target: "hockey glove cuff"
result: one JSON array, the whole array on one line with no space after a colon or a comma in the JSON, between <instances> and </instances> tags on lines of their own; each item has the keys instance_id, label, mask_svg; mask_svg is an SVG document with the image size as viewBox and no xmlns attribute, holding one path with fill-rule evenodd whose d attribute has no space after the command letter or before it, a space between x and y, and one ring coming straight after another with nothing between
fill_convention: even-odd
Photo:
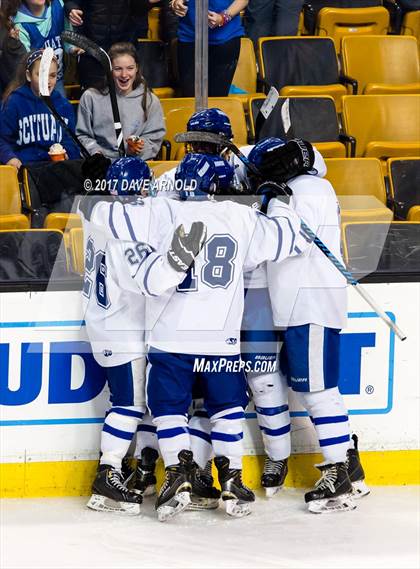
<instances>
[{"instance_id":1,"label":"hockey glove cuff","mask_svg":"<svg viewBox=\"0 0 420 569\"><path fill-rule=\"evenodd\" d=\"M193 222L190 231L187 235L182 224L177 227L174 233L170 249L167 254L168 261L172 268L179 272L186 272L193 263L195 258L201 250L204 245L206 238L206 226L201 222Z\"/></svg>"}]
</instances>

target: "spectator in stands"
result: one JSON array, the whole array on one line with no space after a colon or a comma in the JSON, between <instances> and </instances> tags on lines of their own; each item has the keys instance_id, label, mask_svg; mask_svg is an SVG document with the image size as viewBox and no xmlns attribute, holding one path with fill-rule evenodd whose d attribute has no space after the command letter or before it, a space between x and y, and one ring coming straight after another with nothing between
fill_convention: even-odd
<instances>
[{"instance_id":1,"label":"spectator in stands","mask_svg":"<svg viewBox=\"0 0 420 569\"><path fill-rule=\"evenodd\" d=\"M26 55L26 49L19 39L19 31L15 28L11 19L0 9L0 94L2 94L9 83L12 79L19 64Z\"/></svg>"},{"instance_id":2,"label":"spectator in stands","mask_svg":"<svg viewBox=\"0 0 420 569\"><path fill-rule=\"evenodd\" d=\"M3 104L0 115L0 163L11 165L19 169L22 163L50 160L49 149L55 143L61 143L65 150L69 159L79 158L79 151L69 135L63 130L39 96L39 68L43 50L37 50L27 55L21 65L15 78L5 91ZM57 80L58 66L57 60L53 59L50 70L49 79L49 88L52 102L58 112L67 122L70 128L74 131L75 125L73 110L70 104L55 88Z\"/></svg>"},{"instance_id":3,"label":"spectator in stands","mask_svg":"<svg viewBox=\"0 0 420 569\"><path fill-rule=\"evenodd\" d=\"M299 16L304 3L303 0L249 0L245 15L245 23L247 35L251 38L255 45L258 43L258 38L268 36L290 36L297 35L298 30Z\"/></svg>"},{"instance_id":4,"label":"spectator in stands","mask_svg":"<svg viewBox=\"0 0 420 569\"><path fill-rule=\"evenodd\" d=\"M136 26L135 16L144 16L145 10L145 0L64 0L65 8L71 23L77 32L81 33L93 41L107 52L113 44L121 42L135 42ZM84 89L91 87L99 87L103 81L103 71L98 62L86 54L82 54L79 60L78 69L80 83Z\"/></svg>"},{"instance_id":5,"label":"spectator in stands","mask_svg":"<svg viewBox=\"0 0 420 569\"><path fill-rule=\"evenodd\" d=\"M227 96L236 68L240 51L240 39L244 33L239 14L248 5L248 0L234 0L231 4L230 0L209 0L208 22L209 30L208 77L208 96ZM181 91L183 96L189 97L194 96L194 75L195 65L194 56L195 48L194 44L195 38L195 0L172 0L172 8L179 18L178 29L178 67Z\"/></svg>"},{"instance_id":6,"label":"spectator in stands","mask_svg":"<svg viewBox=\"0 0 420 569\"><path fill-rule=\"evenodd\" d=\"M58 63L58 70L56 90L65 96L64 85L64 59L63 47L60 36L63 30L71 28L69 22L65 19L64 8L64 0L9 0L7 4L8 15L12 17L16 28L19 32L19 38L25 47L27 51L49 47L53 47ZM72 46L65 46L70 53L77 54L82 50Z\"/></svg>"},{"instance_id":7,"label":"spectator in stands","mask_svg":"<svg viewBox=\"0 0 420 569\"><path fill-rule=\"evenodd\" d=\"M148 12L153 8L159 8L159 37L163 42L168 43L177 38L178 18L171 9L169 0L138 0L142 2L144 7L144 13L136 18L136 31L135 38L148 38L148 33L149 29L148 24Z\"/></svg>"},{"instance_id":8,"label":"spectator in stands","mask_svg":"<svg viewBox=\"0 0 420 569\"><path fill-rule=\"evenodd\" d=\"M165 134L165 128L162 108L159 100L147 86L146 82L141 73L137 53L133 45L129 43L117 43L110 48L109 55L111 59L124 138L128 154L138 156L144 160L155 158L159 151ZM80 100L78 111L77 134L82 142L91 154L100 153L110 159L118 158L118 149L110 99L107 87L100 90L91 88L84 92ZM127 143L127 139L132 136L136 136L141 138L133 145Z\"/></svg>"}]
</instances>

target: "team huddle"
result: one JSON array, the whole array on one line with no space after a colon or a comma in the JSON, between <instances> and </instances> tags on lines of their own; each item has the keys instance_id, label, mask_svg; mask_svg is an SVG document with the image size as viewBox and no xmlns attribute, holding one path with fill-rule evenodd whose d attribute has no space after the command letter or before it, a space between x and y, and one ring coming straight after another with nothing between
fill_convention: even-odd
<instances>
[{"instance_id":1,"label":"team huddle","mask_svg":"<svg viewBox=\"0 0 420 569\"><path fill-rule=\"evenodd\" d=\"M354 499L368 494L355 435L351 436L347 411L338 387L340 330L346 326L346 280L315 246L302 220L340 260L340 211L335 191L324 177L327 168L320 154L306 141L270 138L243 149L240 159L219 142L233 138L229 117L216 108L195 113L186 125L190 136L186 154L179 166L154 181L146 163L134 157L116 160L105 173L107 191L83 197L78 205L84 228L85 266L83 293L86 326L95 359L105 370L112 402L102 430L100 463L88 507L99 510L139 514L143 497L154 492L156 462L160 453L165 467L165 479L156 499L157 518L163 522L187 509L216 509L221 498L229 516L240 517L250 513L255 496L242 482L243 423L250 398L254 404L266 454L261 483L270 497L285 483L291 450L288 390L292 389L312 420L325 461L318 465L322 477L304 497L310 512L321 513L355 509ZM100 160L88 157L84 174L100 178ZM213 485L212 459L217 470L221 491ZM128 454L134 440L135 469ZM137 188L151 187L146 197Z\"/></svg>"}]
</instances>

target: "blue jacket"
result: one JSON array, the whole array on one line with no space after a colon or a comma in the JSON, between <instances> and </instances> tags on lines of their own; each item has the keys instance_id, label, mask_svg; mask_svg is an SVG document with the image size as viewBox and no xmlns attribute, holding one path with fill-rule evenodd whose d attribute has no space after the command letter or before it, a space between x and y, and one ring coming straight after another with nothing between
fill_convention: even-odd
<instances>
[{"instance_id":1,"label":"blue jacket","mask_svg":"<svg viewBox=\"0 0 420 569\"><path fill-rule=\"evenodd\" d=\"M240 37L244 35L244 30L239 15L236 15L229 23L224 26L208 30L208 41L209 45L223 44L235 37ZM186 16L179 18L178 29L178 39L183 42L195 42L195 0L188 0L188 10ZM209 0L208 6L208 10L220 13L228 8L231 4L231 0Z\"/></svg>"},{"instance_id":2,"label":"blue jacket","mask_svg":"<svg viewBox=\"0 0 420 569\"><path fill-rule=\"evenodd\" d=\"M0 115L0 163L6 164L10 159L18 157L24 163L35 161L44 161L49 160L48 150L53 143L60 142L66 149L69 159L76 159L80 157L78 149L70 137L57 122L44 102L32 92L30 86L24 85L12 93L2 107ZM53 91L51 99L57 111L67 123L73 132L75 129L75 120L73 110L70 103L57 91Z\"/></svg>"}]
</instances>

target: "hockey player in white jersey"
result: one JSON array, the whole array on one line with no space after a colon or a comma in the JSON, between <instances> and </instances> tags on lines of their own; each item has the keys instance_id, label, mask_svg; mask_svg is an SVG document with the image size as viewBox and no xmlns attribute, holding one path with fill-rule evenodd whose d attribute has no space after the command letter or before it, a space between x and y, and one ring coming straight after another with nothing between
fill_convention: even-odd
<instances>
[{"instance_id":1,"label":"hockey player in white jersey","mask_svg":"<svg viewBox=\"0 0 420 569\"><path fill-rule=\"evenodd\" d=\"M242 356L252 369L247 375L248 384L251 390L253 399L267 457L265 461L261 482L268 496L274 495L282 486L287 474L287 460L291 453L290 436L290 422L287 385L279 373L278 364L278 334L274 329L265 262L253 271L245 274L245 303L241 337L242 343ZM282 155L276 161L276 176L288 179L305 172L322 177L327 173L325 163L319 152L308 143L302 140L287 142ZM218 134L229 140L234 138L229 118L224 112L215 107L194 113L187 123L187 132ZM252 191L247 169L242 161L234 154L225 152L225 146L197 140L186 145L186 149L192 149L196 152L222 153L229 161L234 169L234 188L247 192ZM211 456L211 442L208 431L209 422L201 409L197 409L190 421L192 448L195 455L200 457L200 466L206 464L206 460ZM165 187L174 187L175 168L164 175ZM262 153L265 147L272 148L271 138L257 144L258 152ZM253 151L254 145L241 147L241 152L247 157Z\"/></svg>"},{"instance_id":2,"label":"hockey player in white jersey","mask_svg":"<svg viewBox=\"0 0 420 569\"><path fill-rule=\"evenodd\" d=\"M274 324L284 328L280 364L289 385L302 405L309 413L317 434L324 461L319 467L322 475L313 490L304 495L310 512L320 513L354 509L352 498L352 480L358 495L366 494L368 490L363 480L364 476L357 450L357 438L353 437L352 449L347 409L338 388L340 330L346 326L347 312L347 295L345 279L313 243L301 256L287 260L281 265L267 263L267 272ZM296 212L326 245L337 258L341 259L340 242L340 219L338 199L329 181L316 177L303 174L286 181L291 191L290 204ZM263 174L279 181L276 169L280 159L284 156L284 148L281 140L271 139L269 144L259 143L248 157ZM289 432L279 433L279 439L289 440ZM279 403L287 405L287 397Z\"/></svg>"},{"instance_id":3,"label":"hockey player in white jersey","mask_svg":"<svg viewBox=\"0 0 420 569\"><path fill-rule=\"evenodd\" d=\"M254 371L247 376L252 391L259 425L261 430L267 456L261 481L268 495L275 493L282 485L287 473L287 459L290 454L290 421L286 382L284 377L276 371L271 373L258 373ZM251 273L245 275L246 293L243 330L244 359L255 358L267 360L274 359L275 350L270 350L270 345L275 347L277 335L273 328L272 316L266 287L267 283L265 267L262 265ZM270 179L283 182L302 174L315 175L321 178L326 174L325 162L319 152L308 143L300 140L287 141L286 145L279 139L267 139L256 144L256 153L262 156L269 150L263 165L264 173ZM188 123L188 131L207 132L223 135L227 139L233 138L229 120L219 109L209 109L194 114ZM347 454L346 463L349 476L353 486L353 494L359 498L369 492L364 482L364 474L357 447L357 437L353 434ZM247 169L236 155L230 155L229 159L235 168L235 187L249 186ZM221 152L223 147L197 141L189 144L199 150L203 144L207 151ZM248 156L253 147L241 147L242 153ZM197 438L197 446L203 443Z\"/></svg>"},{"instance_id":4,"label":"hockey player in white jersey","mask_svg":"<svg viewBox=\"0 0 420 569\"><path fill-rule=\"evenodd\" d=\"M187 227L190 219L200 219L207 225L207 240L202 252L197 258L184 281L175 289L155 299L148 300L149 364L147 398L156 425L160 448L166 469L166 477L156 503L159 519L164 520L180 512L188 505L190 487L187 471L193 461L186 415L191 399L192 387L197 380L202 382L205 404L212 426L211 439L224 500L230 515L243 515L250 512L249 503L255 499L253 493L243 485L241 478L242 458L242 422L247 401L246 384L240 357L240 327L243 309L243 270L249 270L269 259L274 262L279 262L288 256L298 254L308 244L300 233L300 224L291 210L280 201L274 199L269 218L250 208L228 200L217 202L208 196L228 189L234 172L228 163L217 156L188 154L179 166L175 177L194 189L182 193L183 202L175 202L176 223L183 223Z\"/></svg>"},{"instance_id":5,"label":"hockey player in white jersey","mask_svg":"<svg viewBox=\"0 0 420 569\"><path fill-rule=\"evenodd\" d=\"M100 465L93 486L93 494L88 504L89 508L135 514L139 513L142 498L141 493L127 489L123 482L121 464L146 409L144 387L145 370L144 319L144 300L138 295L139 286L143 294L158 294L180 282L189 266L185 262L193 259L185 256L185 244L194 245L183 235L182 228L176 229L168 256L157 254L155 250L168 231L172 232L173 225L168 208L155 208L156 216L152 214L149 200L137 199L143 184L151 178L149 168L143 161L133 158L117 160L110 168L107 183L111 198L85 197L79 205L84 227L85 269L83 293L86 326L95 359L104 368L111 396L111 407L106 417L102 433ZM136 267L138 280L133 292L129 292L131 277L119 258L120 242L111 241L116 238L128 241L132 247L126 247L129 262ZM141 455L142 460L153 453L155 461L158 455L155 449L150 449ZM138 472L137 486L143 482L147 472ZM146 466L140 461L140 470ZM203 236L197 235L198 243Z\"/></svg>"}]
</instances>

